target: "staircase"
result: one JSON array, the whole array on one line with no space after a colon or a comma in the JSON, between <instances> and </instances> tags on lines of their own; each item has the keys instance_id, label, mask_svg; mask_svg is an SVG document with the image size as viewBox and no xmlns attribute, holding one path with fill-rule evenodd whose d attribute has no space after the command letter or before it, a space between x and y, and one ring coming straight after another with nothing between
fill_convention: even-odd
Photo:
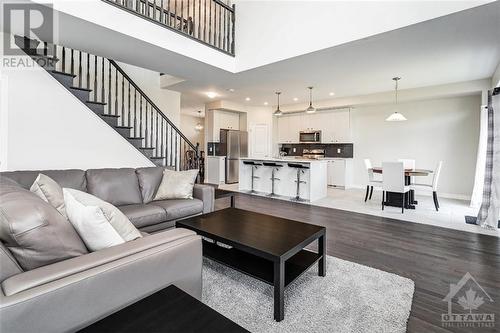
<instances>
[{"instance_id":1,"label":"staircase","mask_svg":"<svg viewBox=\"0 0 500 333\"><path fill-rule=\"evenodd\" d=\"M109 59L66 47L42 42L24 37L15 36L16 45L34 60L69 91L88 107L89 111L94 112L138 150L156 165L170 168L174 170L183 170L199 168L203 171L200 161L199 143L193 144L182 133L165 115L160 109L120 67L115 61Z\"/></svg>"}]
</instances>

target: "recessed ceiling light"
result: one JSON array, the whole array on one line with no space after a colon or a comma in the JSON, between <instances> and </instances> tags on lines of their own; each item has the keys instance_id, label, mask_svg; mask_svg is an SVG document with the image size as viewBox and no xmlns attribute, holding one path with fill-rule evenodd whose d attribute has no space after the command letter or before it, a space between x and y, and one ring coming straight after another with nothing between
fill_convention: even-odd
<instances>
[{"instance_id":1,"label":"recessed ceiling light","mask_svg":"<svg viewBox=\"0 0 500 333\"><path fill-rule=\"evenodd\" d=\"M296 97L293 98L294 101L298 101L298 98Z\"/></svg>"},{"instance_id":2,"label":"recessed ceiling light","mask_svg":"<svg viewBox=\"0 0 500 333\"><path fill-rule=\"evenodd\" d=\"M234 92L236 90L232 88L229 89L226 89L230 92Z\"/></svg>"},{"instance_id":3,"label":"recessed ceiling light","mask_svg":"<svg viewBox=\"0 0 500 333\"><path fill-rule=\"evenodd\" d=\"M268 105L268 102L264 102L264 105Z\"/></svg>"},{"instance_id":4,"label":"recessed ceiling light","mask_svg":"<svg viewBox=\"0 0 500 333\"><path fill-rule=\"evenodd\" d=\"M336 94L334 92L330 92L329 94L330 96L334 96Z\"/></svg>"},{"instance_id":5,"label":"recessed ceiling light","mask_svg":"<svg viewBox=\"0 0 500 333\"><path fill-rule=\"evenodd\" d=\"M250 101L251 100L250 97L246 97L245 100L246 101Z\"/></svg>"},{"instance_id":6,"label":"recessed ceiling light","mask_svg":"<svg viewBox=\"0 0 500 333\"><path fill-rule=\"evenodd\" d=\"M218 96L219 95L215 92L206 92L206 95L210 98L212 99Z\"/></svg>"}]
</instances>

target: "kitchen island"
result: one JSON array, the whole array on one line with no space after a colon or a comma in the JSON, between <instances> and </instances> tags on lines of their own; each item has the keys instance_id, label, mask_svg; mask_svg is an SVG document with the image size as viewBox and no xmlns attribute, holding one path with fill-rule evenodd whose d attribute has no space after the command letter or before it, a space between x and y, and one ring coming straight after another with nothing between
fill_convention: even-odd
<instances>
[{"instance_id":1,"label":"kitchen island","mask_svg":"<svg viewBox=\"0 0 500 333\"><path fill-rule=\"evenodd\" d=\"M295 198L297 191L297 168L289 166L289 163L300 164L308 167L308 169L302 169L301 180L305 182L300 184L300 189L299 194L302 199L309 201L314 201L323 198L327 196L327 160L322 160L299 158L240 158L239 173L239 190L244 191L250 191L252 179L252 166L244 163L244 161L252 161L259 164L266 162L273 162L281 166L275 172L275 177L280 180L275 180L274 187L275 194L280 197ZM259 194L270 194L272 189L272 184L271 177L273 168L262 165L254 169L254 176L259 178L254 178L254 190Z\"/></svg>"}]
</instances>

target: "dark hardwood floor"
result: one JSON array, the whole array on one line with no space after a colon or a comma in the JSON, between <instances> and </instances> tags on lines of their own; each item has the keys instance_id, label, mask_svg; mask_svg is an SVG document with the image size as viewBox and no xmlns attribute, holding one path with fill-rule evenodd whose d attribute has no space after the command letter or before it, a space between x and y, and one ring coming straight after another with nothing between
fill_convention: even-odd
<instances>
[{"instance_id":1,"label":"dark hardwood floor","mask_svg":"<svg viewBox=\"0 0 500 333\"><path fill-rule=\"evenodd\" d=\"M351 212L241 194L237 194L235 207L324 226L327 228L327 253L336 257L397 274L412 279L415 283L415 292L407 332L500 332L500 242L498 238L426 225ZM447 303L442 300L449 291L449 284L458 282L466 272L470 272L477 281L492 298L494 303L485 302L480 308L480 313L495 313L495 328L442 328L441 323L441 314L447 312ZM216 210L229 206L229 199L216 200Z\"/></svg>"}]
</instances>

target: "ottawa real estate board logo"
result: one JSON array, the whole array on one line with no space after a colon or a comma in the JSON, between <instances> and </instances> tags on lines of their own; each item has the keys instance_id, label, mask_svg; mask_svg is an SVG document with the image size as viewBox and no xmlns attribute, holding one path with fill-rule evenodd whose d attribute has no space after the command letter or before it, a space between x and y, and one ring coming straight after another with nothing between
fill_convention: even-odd
<instances>
[{"instance_id":1,"label":"ottawa real estate board logo","mask_svg":"<svg viewBox=\"0 0 500 333\"><path fill-rule=\"evenodd\" d=\"M451 327L470 328L490 328L495 327L495 313L483 313L479 308L486 303L493 303L493 299L489 295L474 278L468 271L457 284L450 284L450 288L449 292L443 300L448 303L448 312L441 315L442 327L453 328Z\"/></svg>"}]
</instances>

